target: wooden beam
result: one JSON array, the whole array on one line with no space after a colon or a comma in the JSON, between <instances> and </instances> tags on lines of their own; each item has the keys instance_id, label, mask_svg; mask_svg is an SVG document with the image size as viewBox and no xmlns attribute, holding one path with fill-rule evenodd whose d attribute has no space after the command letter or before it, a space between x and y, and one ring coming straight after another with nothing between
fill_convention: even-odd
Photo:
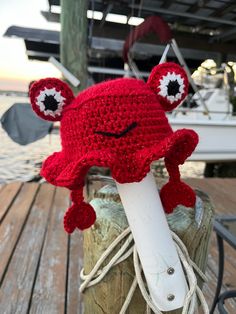
<instances>
[{"instance_id":1,"label":"wooden beam","mask_svg":"<svg viewBox=\"0 0 236 314\"><path fill-rule=\"evenodd\" d=\"M209 15L209 18L218 18L222 17L226 14L231 12L236 8L236 4L231 2L229 3L227 3L223 6L219 8ZM200 27L203 28L208 24L207 22L203 22ZM234 20L235 19L231 20L234 21Z\"/></svg>"},{"instance_id":2,"label":"wooden beam","mask_svg":"<svg viewBox=\"0 0 236 314\"><path fill-rule=\"evenodd\" d=\"M105 23L107 15L111 11L113 7L113 3L109 3L103 13L103 17L101 21L100 22L100 27L104 27L103 26Z\"/></svg>"},{"instance_id":3,"label":"wooden beam","mask_svg":"<svg viewBox=\"0 0 236 314\"><path fill-rule=\"evenodd\" d=\"M201 1L197 1L195 4L191 5L187 11L187 12L191 13L195 13L197 11L202 8L206 8L205 7L210 0L203 0L200 2Z\"/></svg>"},{"instance_id":4,"label":"wooden beam","mask_svg":"<svg viewBox=\"0 0 236 314\"><path fill-rule=\"evenodd\" d=\"M206 51L217 52L228 54L236 54L236 44L224 44L223 46L221 42L209 43L209 36L183 32L173 31L173 36L177 41L180 48L188 48ZM100 28L95 26L100 24L95 21L94 26L93 37L103 37L105 33L107 38L124 40L129 32L129 27L126 25L120 25L118 30L115 24L111 23L105 23L103 29L98 29ZM159 40L155 34L150 34L141 40L140 42L152 44L160 44Z\"/></svg>"},{"instance_id":5,"label":"wooden beam","mask_svg":"<svg viewBox=\"0 0 236 314\"><path fill-rule=\"evenodd\" d=\"M223 45L219 42L209 43L209 37L205 36L198 36L200 37L191 36L191 34L181 33L183 34L178 33L180 34L174 34L174 37L178 43L179 47L183 48L186 47L190 47L193 49L197 49L206 51L216 52L224 54L236 54L236 46L233 44L228 44L224 43Z\"/></svg>"},{"instance_id":6,"label":"wooden beam","mask_svg":"<svg viewBox=\"0 0 236 314\"><path fill-rule=\"evenodd\" d=\"M174 1L175 0L166 0L168 1L163 1L163 5L162 3L161 8L165 8L168 9Z\"/></svg>"},{"instance_id":7,"label":"wooden beam","mask_svg":"<svg viewBox=\"0 0 236 314\"><path fill-rule=\"evenodd\" d=\"M222 8L221 6L218 10L214 10L216 11L209 16L216 17L221 17L226 14L232 12L234 9L235 11L236 5L235 1L230 1L232 2L226 3Z\"/></svg>"},{"instance_id":8,"label":"wooden beam","mask_svg":"<svg viewBox=\"0 0 236 314\"><path fill-rule=\"evenodd\" d=\"M229 41L235 39L236 33L236 27L234 27L227 30L228 31L223 31L221 34L214 37L213 38L211 42L213 42L221 40L223 42Z\"/></svg>"},{"instance_id":9,"label":"wooden beam","mask_svg":"<svg viewBox=\"0 0 236 314\"><path fill-rule=\"evenodd\" d=\"M209 22L222 24L236 26L236 22L234 21L230 21L225 19L213 17L207 17L191 13L185 12L179 12L172 10L167 9L159 8L152 6L144 5L142 9L145 11L148 11L154 13L159 13L164 14L181 17L186 18L194 19L196 20ZM138 9L138 5L134 5L133 7Z\"/></svg>"},{"instance_id":10,"label":"wooden beam","mask_svg":"<svg viewBox=\"0 0 236 314\"><path fill-rule=\"evenodd\" d=\"M87 17L88 1L84 0L61 0L61 33L60 40L61 44L60 48L60 55L62 64L75 76L79 79L81 83L80 87L75 91L82 90L87 87L87 81L88 77L87 68L87 35L88 37L87 31L88 25L87 21Z\"/></svg>"}]
</instances>

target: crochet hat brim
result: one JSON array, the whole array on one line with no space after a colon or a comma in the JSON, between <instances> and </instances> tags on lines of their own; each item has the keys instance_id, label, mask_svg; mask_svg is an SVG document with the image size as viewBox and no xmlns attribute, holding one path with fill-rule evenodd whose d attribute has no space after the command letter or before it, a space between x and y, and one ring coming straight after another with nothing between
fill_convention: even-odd
<instances>
[{"instance_id":1,"label":"crochet hat brim","mask_svg":"<svg viewBox=\"0 0 236 314\"><path fill-rule=\"evenodd\" d=\"M118 153L108 150L92 151L77 159L70 160L64 155L63 151L55 153L47 158L43 164L41 174L46 180L54 185L59 186L66 187L72 190L80 188L84 185L84 179L90 167L94 166L109 167L112 173L112 176L117 182L122 183L139 182L145 177L150 170L150 166L152 162L158 160L163 157L167 158L169 162L175 165L183 164L185 160L189 157L194 150L198 142L198 135L192 130L186 129L182 129L174 132L157 144L151 147L147 147L130 154L127 151L125 158L122 155L122 164Z\"/></svg>"}]
</instances>

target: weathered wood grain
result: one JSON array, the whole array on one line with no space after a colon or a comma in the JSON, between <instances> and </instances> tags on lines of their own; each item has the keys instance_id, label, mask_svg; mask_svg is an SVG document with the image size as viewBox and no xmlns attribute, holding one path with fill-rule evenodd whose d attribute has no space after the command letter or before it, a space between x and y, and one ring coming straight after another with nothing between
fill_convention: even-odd
<instances>
[{"instance_id":1,"label":"weathered wood grain","mask_svg":"<svg viewBox=\"0 0 236 314\"><path fill-rule=\"evenodd\" d=\"M0 206L0 225L2 221L7 212L15 198L20 189L22 185L22 183L20 182L12 182L14 183L10 183L0 189L0 201L1 199Z\"/></svg>"},{"instance_id":2,"label":"weathered wood grain","mask_svg":"<svg viewBox=\"0 0 236 314\"><path fill-rule=\"evenodd\" d=\"M236 253L225 241L224 243L225 252L224 267L224 274L221 292L222 293L228 289L235 289L236 287L236 278L235 267L228 258L230 257L235 260ZM211 243L208 261L208 270L212 275L213 276L209 278L207 285L211 287L212 287L212 291L214 295L216 288L216 283L218 275L218 251L215 234L211 239ZM226 306L225 306L228 311L228 313L236 313L236 300L234 299L230 299L230 300L226 302ZM207 297L209 305L212 303L212 298L209 298L207 294Z\"/></svg>"},{"instance_id":3,"label":"weathered wood grain","mask_svg":"<svg viewBox=\"0 0 236 314\"><path fill-rule=\"evenodd\" d=\"M206 193L210 196L210 198L214 204L216 213L224 213L231 214L235 213L235 197L234 195L236 190L236 186L232 189L231 183L235 182L234 181L233 179L212 179L207 179L202 180L196 179L189 179L185 181L189 183L193 186L193 187L198 188Z\"/></svg>"},{"instance_id":4,"label":"weathered wood grain","mask_svg":"<svg viewBox=\"0 0 236 314\"><path fill-rule=\"evenodd\" d=\"M208 268L207 267L206 274L208 280L207 284L204 285L203 290L204 295L208 304L209 309L211 308L212 302L214 298L216 283L216 279L215 274L211 272L212 271ZM200 307L199 312L199 314L203 314L204 313L202 309ZM218 314L216 311L214 314Z\"/></svg>"},{"instance_id":5,"label":"weathered wood grain","mask_svg":"<svg viewBox=\"0 0 236 314\"><path fill-rule=\"evenodd\" d=\"M31 313L65 313L83 313L83 301L78 291L80 282L79 273L82 261L81 233L77 232L70 237L68 248L67 243L67 237L63 231L62 222L63 213L67 206L68 197L66 191L59 188L54 203L54 209L49 220L48 218L52 186L45 184L37 191L38 184L31 183L21 186L16 194L12 193L12 201L8 195L9 206L0 227L0 273L4 274L0 294L0 313L27 313L29 306ZM218 214L235 214L236 194L236 179L187 179L188 183L192 186L197 187L208 193L215 205ZM212 302L216 285L216 277L218 273L218 251L214 234L211 239L208 263L206 274L209 279L208 283L204 286L204 293L210 306ZM236 283L235 273L236 265L236 251L225 243L225 274L222 288L222 292L231 288L235 289ZM121 304L124 300L117 301L118 295L116 289L125 290L126 286L121 276L118 284L110 287L110 291L102 289L100 293L104 299L110 294L115 304ZM96 246L103 245L105 250L107 240L99 230L99 225L95 224L99 237L91 240L87 252L96 250ZM236 313L236 303L233 299L226 303L226 308L229 314ZM119 196L113 194L104 196L104 193L98 193L95 197L105 200L110 197L115 202L119 202ZM59 254L61 258L57 258L63 266L54 267L51 264ZM62 252L53 249L55 242L61 243L59 246ZM108 233L115 237L115 232L119 233L120 229L112 232L108 230ZM0 191L0 195L8 187L6 183ZM105 204L103 210L107 216L108 204ZM29 290L33 293L30 308ZM118 212L115 224L120 225ZM132 279L132 272L125 276ZM104 313L102 309L98 307L98 313ZM43 230L47 230L47 236L44 237ZM62 298L58 299L58 289ZM0 208L5 205L0 202ZM43 250L37 249L43 245ZM1 309L3 303L5 312ZM46 241L42 244L42 237ZM129 311L133 314L139 312ZM51 233L55 233L56 239ZM118 268L116 276L120 272ZM60 194L63 190L64 196ZM192 213L188 212L191 218ZM111 280L115 279L110 275ZM216 309L215 314L219 314ZM94 312L86 312L90 314Z\"/></svg>"},{"instance_id":6,"label":"weathered wood grain","mask_svg":"<svg viewBox=\"0 0 236 314\"><path fill-rule=\"evenodd\" d=\"M80 0L75 1L73 0L61 0L61 15L60 54L60 58L63 65L74 75L79 79L81 83L78 89L72 88L76 91L85 89L87 86L88 72L87 67L88 63L87 58L88 48L87 50L88 34L88 22L87 17L88 1Z\"/></svg>"},{"instance_id":7,"label":"weathered wood grain","mask_svg":"<svg viewBox=\"0 0 236 314\"><path fill-rule=\"evenodd\" d=\"M80 294L79 289L81 282L80 276L80 272L83 266L83 233L80 231L75 231L70 237L69 259L68 272L68 277L67 300L67 314L83 314L83 305L82 294Z\"/></svg>"},{"instance_id":8,"label":"weathered wood grain","mask_svg":"<svg viewBox=\"0 0 236 314\"><path fill-rule=\"evenodd\" d=\"M45 240L38 271L29 312L34 314L37 313L64 314L65 310L66 292L67 262L68 237L63 228L63 216L66 208L68 207L69 203L68 191L65 189L56 189L54 201Z\"/></svg>"},{"instance_id":9,"label":"weathered wood grain","mask_svg":"<svg viewBox=\"0 0 236 314\"><path fill-rule=\"evenodd\" d=\"M227 267L229 264L229 269L231 269L233 273L233 269L234 271L234 282L233 282L230 284L236 288L236 260L234 254L235 256L235 250L227 243L226 242L224 247L225 251L225 260L227 264ZM232 278L233 277L229 278L232 279Z\"/></svg>"},{"instance_id":10,"label":"weathered wood grain","mask_svg":"<svg viewBox=\"0 0 236 314\"><path fill-rule=\"evenodd\" d=\"M230 262L228 258L229 252L227 243L224 242L225 257L224 261L225 267L224 275L224 279L223 281L225 286L231 288L231 289L235 289L236 287L236 267ZM213 246L211 250L211 258L209 262L209 267L214 271L215 269L215 275L217 278L218 272L218 250L217 246ZM212 265L214 262L214 266Z\"/></svg>"},{"instance_id":11,"label":"weathered wood grain","mask_svg":"<svg viewBox=\"0 0 236 314\"><path fill-rule=\"evenodd\" d=\"M34 281L40 256L45 233L47 225L48 218L52 204L55 188L52 186L44 183L40 188L33 206L28 218L28 220L17 245L10 263L0 291L0 309L4 309L4 314L16 313L14 314L23 313L27 313L30 301Z\"/></svg>"},{"instance_id":12,"label":"weathered wood grain","mask_svg":"<svg viewBox=\"0 0 236 314\"><path fill-rule=\"evenodd\" d=\"M91 229L84 231L84 266L85 274L89 273L97 261L105 250L111 243L122 231L128 227L128 223L121 203L112 201L112 199L98 199L93 199L92 203L96 211L97 217L95 225ZM100 283L87 289L84 294L84 306L85 314L95 313L98 314L109 314L111 313L118 314L125 300L131 285L134 278L134 271L132 257L129 258L129 259L119 264L111 271L107 275ZM138 314L145 313L146 305L141 296L139 289L136 290L132 303L127 311L127 314ZM120 247L118 247L109 258L110 259L117 252ZM112 195L112 190L107 190L109 195ZM103 191L99 194L102 195Z\"/></svg>"},{"instance_id":13,"label":"weathered wood grain","mask_svg":"<svg viewBox=\"0 0 236 314\"><path fill-rule=\"evenodd\" d=\"M24 185L14 201L9 211L0 227L0 254L1 258L0 267L0 283L2 282L3 276L7 266L14 251L16 243L19 239L20 234L25 222L30 209L33 202L38 188L38 184L34 183L28 184L24 184Z\"/></svg>"}]
</instances>

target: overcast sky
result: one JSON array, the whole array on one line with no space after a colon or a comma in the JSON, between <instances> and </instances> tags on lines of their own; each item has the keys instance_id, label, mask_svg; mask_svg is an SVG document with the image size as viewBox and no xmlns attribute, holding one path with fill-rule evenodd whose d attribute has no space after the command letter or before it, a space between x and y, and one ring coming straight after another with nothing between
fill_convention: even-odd
<instances>
[{"instance_id":1,"label":"overcast sky","mask_svg":"<svg viewBox=\"0 0 236 314\"><path fill-rule=\"evenodd\" d=\"M0 0L0 89L7 89L7 87L11 81L15 82L19 81L19 90L22 85L20 81L24 81L28 82L34 79L50 76L58 76L59 72L51 65L45 62L29 61L28 60L25 53L25 47L23 39L9 38L4 38L3 35L8 27L12 25L27 27L40 28L55 30L59 30L60 26L58 23L51 23L47 22L40 12L42 10L48 10L48 0ZM13 84L18 90L17 85Z\"/></svg>"}]
</instances>

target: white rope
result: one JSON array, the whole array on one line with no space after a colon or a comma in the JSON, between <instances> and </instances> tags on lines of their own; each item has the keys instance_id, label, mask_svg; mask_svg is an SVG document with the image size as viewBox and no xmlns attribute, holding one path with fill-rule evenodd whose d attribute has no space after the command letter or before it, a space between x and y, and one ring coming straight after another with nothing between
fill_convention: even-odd
<instances>
[{"instance_id":1,"label":"white rope","mask_svg":"<svg viewBox=\"0 0 236 314\"><path fill-rule=\"evenodd\" d=\"M102 255L92 270L88 275L84 275L83 273L84 269L81 270L81 274L80 275L82 280L84 280L80 287L80 292L84 292L82 291L87 287L94 285L102 280L103 278L106 274L112 267L118 263L119 259L125 251L130 245L133 239L132 235L130 232L130 230L126 229L123 233L116 238L109 247ZM116 253L107 265L101 270L99 270L99 269L101 265L106 259L114 249L128 234L128 238L117 253ZM132 252L131 250L130 255ZM96 278L93 280L91 279ZM123 258L120 259L123 260Z\"/></svg>"},{"instance_id":2,"label":"white rope","mask_svg":"<svg viewBox=\"0 0 236 314\"><path fill-rule=\"evenodd\" d=\"M133 237L129 226L128 228L119 235L104 252L88 275L84 275L84 269L82 269L80 275L83 282L80 287L81 294L87 288L100 282L111 268L125 260L133 253L133 260L135 272L135 276L125 301L119 313L120 314L125 314L131 301L137 286L138 285L142 295L147 305L146 313L151 314L152 311L157 314L163 314L152 301L146 288L142 275L142 268L140 264L137 251L133 241ZM194 262L192 261L184 244L178 236L173 232L171 232L181 262L185 272L189 289L186 295L182 311L182 314L194 314L198 304L198 299L202 306L203 314L209 314L209 310L204 296L197 284L197 280L194 271L206 282L207 278ZM123 240L124 242L121 247L106 265L101 270L101 266L113 251Z\"/></svg>"},{"instance_id":3,"label":"white rope","mask_svg":"<svg viewBox=\"0 0 236 314\"><path fill-rule=\"evenodd\" d=\"M133 256L135 272L139 286L141 292L143 297L145 300L150 309L155 313L160 314L162 313L154 304L151 299L144 285L141 273L141 266L139 263L138 258L138 254L136 249L135 247Z\"/></svg>"},{"instance_id":4,"label":"white rope","mask_svg":"<svg viewBox=\"0 0 236 314\"><path fill-rule=\"evenodd\" d=\"M128 307L130 303L137 286L138 283L136 278L134 279L127 296L125 301L121 309L119 314L125 314Z\"/></svg>"}]
</instances>

